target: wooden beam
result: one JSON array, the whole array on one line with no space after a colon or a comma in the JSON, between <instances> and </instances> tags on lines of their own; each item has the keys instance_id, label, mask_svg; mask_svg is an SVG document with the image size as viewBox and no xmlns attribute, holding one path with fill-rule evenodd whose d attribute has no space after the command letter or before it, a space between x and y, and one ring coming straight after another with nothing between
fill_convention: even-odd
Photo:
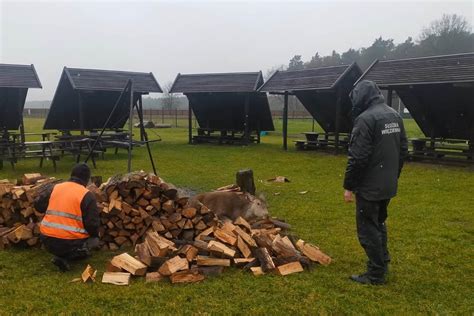
<instances>
[{"instance_id":1,"label":"wooden beam","mask_svg":"<svg viewBox=\"0 0 474 316\"><path fill-rule=\"evenodd\" d=\"M390 107L392 107L392 91L393 91L390 87L387 92L387 105Z\"/></svg>"},{"instance_id":2,"label":"wooden beam","mask_svg":"<svg viewBox=\"0 0 474 316\"><path fill-rule=\"evenodd\" d=\"M340 121L341 113L342 93L342 88L341 90L340 88L336 90L336 96L337 94L336 100L335 119L335 150L336 154L339 153L339 139Z\"/></svg>"},{"instance_id":3,"label":"wooden beam","mask_svg":"<svg viewBox=\"0 0 474 316\"><path fill-rule=\"evenodd\" d=\"M283 149L286 150L287 150L287 137L288 119L288 92L285 92L284 97L283 119Z\"/></svg>"},{"instance_id":4,"label":"wooden beam","mask_svg":"<svg viewBox=\"0 0 474 316\"><path fill-rule=\"evenodd\" d=\"M134 96L133 89L133 80L130 79L131 83L130 84L130 94L129 115L129 138L128 143L129 141L128 148L128 167L127 169L129 173L131 172L131 168L132 150L133 124L133 94Z\"/></svg>"},{"instance_id":5,"label":"wooden beam","mask_svg":"<svg viewBox=\"0 0 474 316\"><path fill-rule=\"evenodd\" d=\"M188 143L191 144L192 144L192 108L191 101L188 97L189 102L188 100Z\"/></svg>"},{"instance_id":6,"label":"wooden beam","mask_svg":"<svg viewBox=\"0 0 474 316\"><path fill-rule=\"evenodd\" d=\"M250 131L249 120L250 108L249 110L250 104L250 93L247 93L245 98L244 113L244 136L246 144L248 144L250 141Z\"/></svg>"}]
</instances>

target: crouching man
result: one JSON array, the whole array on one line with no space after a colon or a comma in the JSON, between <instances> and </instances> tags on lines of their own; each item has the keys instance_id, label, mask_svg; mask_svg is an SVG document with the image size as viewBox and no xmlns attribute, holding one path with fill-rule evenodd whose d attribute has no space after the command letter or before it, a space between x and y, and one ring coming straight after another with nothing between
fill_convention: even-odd
<instances>
[{"instance_id":1,"label":"crouching man","mask_svg":"<svg viewBox=\"0 0 474 316\"><path fill-rule=\"evenodd\" d=\"M99 214L94 195L86 187L90 179L91 173L89 167L85 164L77 164L72 170L70 179L66 182L55 185L49 198L48 206L43 219L40 225L41 240L46 249L55 256L52 261L62 272L70 270L69 262L85 258L90 256L90 251L99 247L98 231L99 225Z\"/></svg>"}]
</instances>

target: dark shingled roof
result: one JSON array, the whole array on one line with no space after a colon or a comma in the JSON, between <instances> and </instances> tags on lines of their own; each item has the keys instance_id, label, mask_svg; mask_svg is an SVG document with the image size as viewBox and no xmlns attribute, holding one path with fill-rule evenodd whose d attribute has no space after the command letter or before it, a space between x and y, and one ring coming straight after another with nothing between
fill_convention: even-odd
<instances>
[{"instance_id":1,"label":"dark shingled roof","mask_svg":"<svg viewBox=\"0 0 474 316\"><path fill-rule=\"evenodd\" d=\"M33 65L27 65L5 64L0 64L0 87L13 88L42 88L42 86Z\"/></svg>"},{"instance_id":2,"label":"dark shingled roof","mask_svg":"<svg viewBox=\"0 0 474 316\"><path fill-rule=\"evenodd\" d=\"M445 83L474 82L474 53L461 54L438 56L382 61L376 61L365 73L359 80L371 80L383 87L401 85L434 84Z\"/></svg>"},{"instance_id":3,"label":"dark shingled roof","mask_svg":"<svg viewBox=\"0 0 474 316\"><path fill-rule=\"evenodd\" d=\"M151 72L149 73L123 71L91 69L69 68L65 67L64 69L74 89L79 90L91 90L114 91L119 91L123 90L129 79L133 79L133 88L135 92L147 93L152 92L162 93L163 92L161 88Z\"/></svg>"},{"instance_id":4,"label":"dark shingled roof","mask_svg":"<svg viewBox=\"0 0 474 316\"><path fill-rule=\"evenodd\" d=\"M261 72L248 72L244 73L220 73L198 74L178 74L170 90L171 93L196 93L229 92L255 92L263 82L263 77Z\"/></svg>"},{"instance_id":5,"label":"dark shingled roof","mask_svg":"<svg viewBox=\"0 0 474 316\"><path fill-rule=\"evenodd\" d=\"M339 81L350 68L355 67L359 68L357 64L354 63L350 65L346 65L327 67L308 69L293 71L276 71L265 83L259 90L263 92L279 92L305 90L316 90L331 89L335 87Z\"/></svg>"}]
</instances>

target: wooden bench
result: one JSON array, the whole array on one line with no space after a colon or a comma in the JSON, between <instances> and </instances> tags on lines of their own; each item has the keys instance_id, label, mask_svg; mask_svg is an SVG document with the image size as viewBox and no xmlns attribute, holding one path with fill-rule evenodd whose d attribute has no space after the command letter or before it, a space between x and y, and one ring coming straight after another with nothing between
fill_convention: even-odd
<instances>
[{"instance_id":1,"label":"wooden bench","mask_svg":"<svg viewBox=\"0 0 474 316\"><path fill-rule=\"evenodd\" d=\"M18 161L22 159L40 159L40 164L38 165L42 168L44 160L51 160L55 171L57 170L56 161L60 159L61 154L60 150L54 149L54 143L49 141L39 141L35 142L15 143L4 143L0 145L0 169L3 168L3 161L9 161L13 169Z\"/></svg>"}]
</instances>

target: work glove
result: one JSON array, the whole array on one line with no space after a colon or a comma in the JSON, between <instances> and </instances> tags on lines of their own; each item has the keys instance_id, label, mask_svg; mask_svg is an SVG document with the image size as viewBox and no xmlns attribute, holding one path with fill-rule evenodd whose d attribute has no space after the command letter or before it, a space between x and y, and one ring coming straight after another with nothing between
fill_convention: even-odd
<instances>
[{"instance_id":1,"label":"work glove","mask_svg":"<svg viewBox=\"0 0 474 316\"><path fill-rule=\"evenodd\" d=\"M100 241L98 237L92 237L87 240L87 245L88 249L92 250L96 250L100 249Z\"/></svg>"}]
</instances>

